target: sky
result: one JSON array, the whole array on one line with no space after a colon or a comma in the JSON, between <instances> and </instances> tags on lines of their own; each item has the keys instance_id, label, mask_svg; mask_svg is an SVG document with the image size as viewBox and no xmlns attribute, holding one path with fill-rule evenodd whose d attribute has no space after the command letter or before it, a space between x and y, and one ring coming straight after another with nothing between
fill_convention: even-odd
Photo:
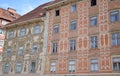
<instances>
[{"instance_id":1,"label":"sky","mask_svg":"<svg viewBox=\"0 0 120 76\"><path fill-rule=\"evenodd\" d=\"M15 9L17 12L18 13L21 15L23 15L34 9L40 5L47 2L52 1L50 0L0 0L0 8L8 9L7 8L9 7Z\"/></svg>"}]
</instances>

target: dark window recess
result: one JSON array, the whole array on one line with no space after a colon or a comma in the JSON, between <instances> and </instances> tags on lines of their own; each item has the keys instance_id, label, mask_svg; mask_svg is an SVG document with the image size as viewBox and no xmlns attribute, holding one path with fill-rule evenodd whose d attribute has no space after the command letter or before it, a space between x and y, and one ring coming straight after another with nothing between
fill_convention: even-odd
<instances>
[{"instance_id":1,"label":"dark window recess","mask_svg":"<svg viewBox=\"0 0 120 76\"><path fill-rule=\"evenodd\" d=\"M58 10L55 11L57 17L58 16L60 15L60 11Z\"/></svg>"},{"instance_id":2,"label":"dark window recess","mask_svg":"<svg viewBox=\"0 0 120 76\"><path fill-rule=\"evenodd\" d=\"M97 0L91 0L91 6L93 6L97 5Z\"/></svg>"}]
</instances>

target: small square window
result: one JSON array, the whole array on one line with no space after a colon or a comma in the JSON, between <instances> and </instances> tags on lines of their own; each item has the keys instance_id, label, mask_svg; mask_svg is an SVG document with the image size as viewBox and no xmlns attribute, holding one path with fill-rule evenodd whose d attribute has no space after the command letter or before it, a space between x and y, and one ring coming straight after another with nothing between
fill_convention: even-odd
<instances>
[{"instance_id":1,"label":"small square window","mask_svg":"<svg viewBox=\"0 0 120 76\"><path fill-rule=\"evenodd\" d=\"M97 0L91 0L91 6L93 6L97 5Z\"/></svg>"},{"instance_id":2,"label":"small square window","mask_svg":"<svg viewBox=\"0 0 120 76\"><path fill-rule=\"evenodd\" d=\"M60 15L60 11L58 10L55 11L55 16L59 16Z\"/></svg>"},{"instance_id":3,"label":"small square window","mask_svg":"<svg viewBox=\"0 0 120 76\"><path fill-rule=\"evenodd\" d=\"M96 17L91 17L90 20L90 26L96 26L97 24L97 17L95 16Z\"/></svg>"},{"instance_id":4,"label":"small square window","mask_svg":"<svg viewBox=\"0 0 120 76\"><path fill-rule=\"evenodd\" d=\"M76 4L72 5L71 6L71 12L77 11L76 10Z\"/></svg>"}]
</instances>

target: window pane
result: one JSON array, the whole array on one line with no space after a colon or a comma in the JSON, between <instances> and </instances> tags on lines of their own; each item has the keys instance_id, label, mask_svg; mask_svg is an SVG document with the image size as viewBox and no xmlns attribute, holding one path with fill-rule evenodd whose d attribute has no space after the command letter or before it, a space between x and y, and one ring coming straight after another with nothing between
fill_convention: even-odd
<instances>
[{"instance_id":1,"label":"window pane","mask_svg":"<svg viewBox=\"0 0 120 76\"><path fill-rule=\"evenodd\" d=\"M37 49L38 49L38 45L36 44L34 45L33 45L32 49L32 53L36 53Z\"/></svg>"},{"instance_id":2,"label":"window pane","mask_svg":"<svg viewBox=\"0 0 120 76\"><path fill-rule=\"evenodd\" d=\"M119 20L119 12L117 11L112 12L110 14L111 22L114 22Z\"/></svg>"},{"instance_id":3,"label":"window pane","mask_svg":"<svg viewBox=\"0 0 120 76\"><path fill-rule=\"evenodd\" d=\"M59 25L55 25L53 28L53 32L54 34L59 33Z\"/></svg>"},{"instance_id":4,"label":"window pane","mask_svg":"<svg viewBox=\"0 0 120 76\"><path fill-rule=\"evenodd\" d=\"M91 17L90 20L90 26L96 26L97 24L97 17Z\"/></svg>"},{"instance_id":5,"label":"window pane","mask_svg":"<svg viewBox=\"0 0 120 76\"><path fill-rule=\"evenodd\" d=\"M24 36L26 34L26 30L27 29L23 28L20 30L20 36Z\"/></svg>"},{"instance_id":6,"label":"window pane","mask_svg":"<svg viewBox=\"0 0 120 76\"><path fill-rule=\"evenodd\" d=\"M19 46L18 53L19 55L23 53L23 49L24 49L22 45L20 48Z\"/></svg>"},{"instance_id":7,"label":"window pane","mask_svg":"<svg viewBox=\"0 0 120 76\"><path fill-rule=\"evenodd\" d=\"M72 21L70 25L70 30L75 30L77 26L77 22L76 21Z\"/></svg>"},{"instance_id":8,"label":"window pane","mask_svg":"<svg viewBox=\"0 0 120 76\"><path fill-rule=\"evenodd\" d=\"M36 34L40 33L40 26L38 25L34 27L34 34Z\"/></svg>"},{"instance_id":9,"label":"window pane","mask_svg":"<svg viewBox=\"0 0 120 76\"><path fill-rule=\"evenodd\" d=\"M9 64L7 62L4 66L4 73L8 73L9 71Z\"/></svg>"},{"instance_id":10,"label":"window pane","mask_svg":"<svg viewBox=\"0 0 120 76\"><path fill-rule=\"evenodd\" d=\"M22 66L22 64L21 63L17 63L16 66L16 72L21 72Z\"/></svg>"},{"instance_id":11,"label":"window pane","mask_svg":"<svg viewBox=\"0 0 120 76\"><path fill-rule=\"evenodd\" d=\"M74 12L76 9L76 5L71 5L71 12Z\"/></svg>"}]
</instances>

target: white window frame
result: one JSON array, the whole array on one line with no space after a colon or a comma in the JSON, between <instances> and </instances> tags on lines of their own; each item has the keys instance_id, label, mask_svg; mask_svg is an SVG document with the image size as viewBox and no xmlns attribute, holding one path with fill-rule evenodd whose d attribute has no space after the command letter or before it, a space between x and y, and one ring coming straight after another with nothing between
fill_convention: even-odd
<instances>
[{"instance_id":1,"label":"white window frame","mask_svg":"<svg viewBox=\"0 0 120 76\"><path fill-rule=\"evenodd\" d=\"M76 71L76 67L75 64L76 64L75 60L69 60L69 67L68 68L69 72L75 72Z\"/></svg>"},{"instance_id":2,"label":"white window frame","mask_svg":"<svg viewBox=\"0 0 120 76\"><path fill-rule=\"evenodd\" d=\"M55 73L57 70L56 69L56 65L57 65L56 61L51 61L50 66L50 71L51 73Z\"/></svg>"},{"instance_id":3,"label":"white window frame","mask_svg":"<svg viewBox=\"0 0 120 76\"><path fill-rule=\"evenodd\" d=\"M90 69L92 72L96 72L99 71L98 59L91 59L90 62Z\"/></svg>"}]
</instances>

